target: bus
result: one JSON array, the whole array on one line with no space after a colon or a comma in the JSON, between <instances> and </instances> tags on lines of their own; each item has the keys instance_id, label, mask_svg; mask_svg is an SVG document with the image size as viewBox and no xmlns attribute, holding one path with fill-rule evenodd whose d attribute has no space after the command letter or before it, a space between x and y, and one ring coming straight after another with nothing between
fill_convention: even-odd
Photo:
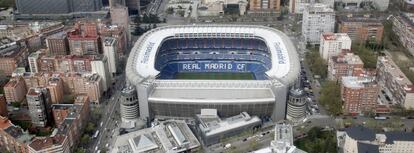
<instances>
[{"instance_id":1,"label":"bus","mask_svg":"<svg viewBox=\"0 0 414 153\"><path fill-rule=\"evenodd\" d=\"M97 138L99 134L99 130L98 130L94 133L93 138Z\"/></svg>"}]
</instances>

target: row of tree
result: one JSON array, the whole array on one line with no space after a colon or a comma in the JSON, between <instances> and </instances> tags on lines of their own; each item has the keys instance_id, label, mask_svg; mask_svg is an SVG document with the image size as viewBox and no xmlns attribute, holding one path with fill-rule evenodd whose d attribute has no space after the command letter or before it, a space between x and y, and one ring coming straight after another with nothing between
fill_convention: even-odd
<instances>
[{"instance_id":1,"label":"row of tree","mask_svg":"<svg viewBox=\"0 0 414 153\"><path fill-rule=\"evenodd\" d=\"M327 62L321 57L317 48L310 48L308 52L306 53L305 62L307 64L314 75L318 75L322 77L320 78L326 78L327 74Z\"/></svg>"},{"instance_id":2,"label":"row of tree","mask_svg":"<svg viewBox=\"0 0 414 153\"><path fill-rule=\"evenodd\" d=\"M341 91L339 83L334 81L327 81L322 85L321 92L319 100L320 104L323 105L326 110L332 115L338 115L342 113L342 106Z\"/></svg>"}]
</instances>

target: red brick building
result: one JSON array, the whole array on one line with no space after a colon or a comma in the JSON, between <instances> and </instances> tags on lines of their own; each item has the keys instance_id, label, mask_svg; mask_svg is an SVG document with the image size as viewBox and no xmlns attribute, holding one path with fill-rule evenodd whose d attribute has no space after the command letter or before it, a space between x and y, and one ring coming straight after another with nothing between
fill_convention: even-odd
<instances>
[{"instance_id":1,"label":"red brick building","mask_svg":"<svg viewBox=\"0 0 414 153\"><path fill-rule=\"evenodd\" d=\"M377 105L377 100L380 88L374 80L373 78L348 76L342 78L341 91L341 95L343 102L343 113L346 114L356 115L360 113L369 112L375 112Z\"/></svg>"},{"instance_id":2,"label":"red brick building","mask_svg":"<svg viewBox=\"0 0 414 153\"><path fill-rule=\"evenodd\" d=\"M364 71L363 66L364 68L364 64L362 61L359 56L349 52L350 51L343 51L342 53L337 56L332 56L329 61L328 64L328 79L341 81L342 77L345 76L359 76Z\"/></svg>"}]
</instances>

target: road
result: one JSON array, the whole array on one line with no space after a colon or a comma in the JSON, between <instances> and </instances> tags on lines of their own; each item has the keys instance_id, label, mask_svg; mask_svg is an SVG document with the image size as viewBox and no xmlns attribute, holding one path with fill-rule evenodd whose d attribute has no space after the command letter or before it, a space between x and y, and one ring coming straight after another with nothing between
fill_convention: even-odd
<instances>
[{"instance_id":1,"label":"road","mask_svg":"<svg viewBox=\"0 0 414 153\"><path fill-rule=\"evenodd\" d=\"M116 82L114 87L113 85L113 95L111 95L109 99L107 99L103 102L105 106L103 110L102 111L102 117L99 123L97 128L100 132L99 136L94 141L92 147L89 147L89 152L96 152L101 149L106 147L107 142L108 144L112 144L113 143L108 143L112 141L112 137L115 127L116 122L114 122L114 119L119 121L120 123L119 114L118 116L117 113L113 113L118 110L119 113L119 105L120 91L124 84L125 77L125 73L121 75L116 77ZM102 122L102 126L100 125Z\"/></svg>"}]
</instances>

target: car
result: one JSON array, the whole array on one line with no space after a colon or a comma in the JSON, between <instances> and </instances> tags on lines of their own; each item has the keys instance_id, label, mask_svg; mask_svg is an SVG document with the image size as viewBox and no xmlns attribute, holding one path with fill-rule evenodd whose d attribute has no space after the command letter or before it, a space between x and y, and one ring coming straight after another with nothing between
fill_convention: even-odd
<instances>
[{"instance_id":1,"label":"car","mask_svg":"<svg viewBox=\"0 0 414 153\"><path fill-rule=\"evenodd\" d=\"M247 138L246 138L242 140L243 142L247 141Z\"/></svg>"}]
</instances>

